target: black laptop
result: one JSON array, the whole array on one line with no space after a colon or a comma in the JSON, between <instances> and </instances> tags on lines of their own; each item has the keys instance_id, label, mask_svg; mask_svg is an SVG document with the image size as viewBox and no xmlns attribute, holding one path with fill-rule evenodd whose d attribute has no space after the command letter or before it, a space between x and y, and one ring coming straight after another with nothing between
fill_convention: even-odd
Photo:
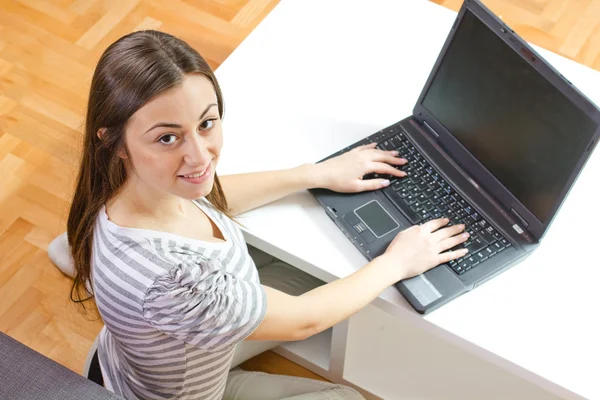
<instances>
[{"instance_id":1,"label":"black laptop","mask_svg":"<svg viewBox=\"0 0 600 400\"><path fill-rule=\"evenodd\" d=\"M453 224L464 223L471 236L465 245L470 251L464 258L436 267L419 276L398 282L395 286L419 313L427 313L474 288L524 259L537 247L600 137L600 110L533 50L505 24L477 0L465 0L411 116L331 155L328 159L364 144L376 142L379 149L396 150L409 162L400 168L408 174L403 178L387 177L392 183L383 189L355 194L343 194L321 189L310 190L328 215L369 261L383 253L393 238L408 226L447 216ZM362 179L377 178L376 173Z\"/></svg>"}]
</instances>

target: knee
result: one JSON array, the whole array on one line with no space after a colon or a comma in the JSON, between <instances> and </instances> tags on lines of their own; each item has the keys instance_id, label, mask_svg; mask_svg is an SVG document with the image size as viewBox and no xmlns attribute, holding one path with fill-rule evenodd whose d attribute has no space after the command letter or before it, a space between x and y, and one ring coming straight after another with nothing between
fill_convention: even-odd
<instances>
[{"instance_id":1,"label":"knee","mask_svg":"<svg viewBox=\"0 0 600 400\"><path fill-rule=\"evenodd\" d=\"M366 400L359 392L354 389L347 386L341 385L334 385L326 390L327 394L331 394L333 399L346 400Z\"/></svg>"}]
</instances>

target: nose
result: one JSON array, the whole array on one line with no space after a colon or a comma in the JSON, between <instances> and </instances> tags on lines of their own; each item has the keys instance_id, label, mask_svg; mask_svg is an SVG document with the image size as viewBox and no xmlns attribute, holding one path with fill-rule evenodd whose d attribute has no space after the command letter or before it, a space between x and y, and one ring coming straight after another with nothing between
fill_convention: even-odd
<instances>
[{"instance_id":1,"label":"nose","mask_svg":"<svg viewBox=\"0 0 600 400\"><path fill-rule=\"evenodd\" d=\"M184 155L183 159L186 164L194 166L204 166L209 162L210 158L210 154L208 150L207 145L204 139L198 135L191 135L191 137L186 139L184 147Z\"/></svg>"}]
</instances>

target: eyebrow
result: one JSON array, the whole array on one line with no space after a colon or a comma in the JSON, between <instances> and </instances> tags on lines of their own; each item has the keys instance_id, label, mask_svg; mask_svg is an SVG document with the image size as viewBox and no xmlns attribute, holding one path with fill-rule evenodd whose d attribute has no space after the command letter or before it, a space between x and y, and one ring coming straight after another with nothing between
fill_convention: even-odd
<instances>
[{"instance_id":1,"label":"eyebrow","mask_svg":"<svg viewBox=\"0 0 600 400\"><path fill-rule=\"evenodd\" d=\"M175 128L182 128L182 126L178 124L174 123L160 122L154 125L143 134L145 134L156 128L160 127ZM205 109L199 117L198 120L201 120L206 114L210 109L212 107L218 105L215 103L210 103Z\"/></svg>"}]
</instances>

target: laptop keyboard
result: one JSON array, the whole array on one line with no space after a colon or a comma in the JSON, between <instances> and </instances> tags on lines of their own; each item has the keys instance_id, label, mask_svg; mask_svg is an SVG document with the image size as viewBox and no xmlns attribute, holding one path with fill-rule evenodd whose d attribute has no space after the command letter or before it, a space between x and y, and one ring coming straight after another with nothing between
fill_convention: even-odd
<instances>
[{"instance_id":1,"label":"laptop keyboard","mask_svg":"<svg viewBox=\"0 0 600 400\"><path fill-rule=\"evenodd\" d=\"M473 268L482 262L511 246L510 242L471 206L425 159L406 137L402 132L378 144L378 148L384 150L397 150L400 157L407 159L408 164L398 168L408 174L405 178L399 178L388 175L368 174L362 179L382 178L389 179L391 183L383 192L403 213L412 224L420 224L438 218L450 218L450 225L465 224L465 229L470 235L468 241L452 249L454 250L466 247L470 251L465 257L449 262L449 266L456 274L461 275Z\"/></svg>"}]
</instances>

